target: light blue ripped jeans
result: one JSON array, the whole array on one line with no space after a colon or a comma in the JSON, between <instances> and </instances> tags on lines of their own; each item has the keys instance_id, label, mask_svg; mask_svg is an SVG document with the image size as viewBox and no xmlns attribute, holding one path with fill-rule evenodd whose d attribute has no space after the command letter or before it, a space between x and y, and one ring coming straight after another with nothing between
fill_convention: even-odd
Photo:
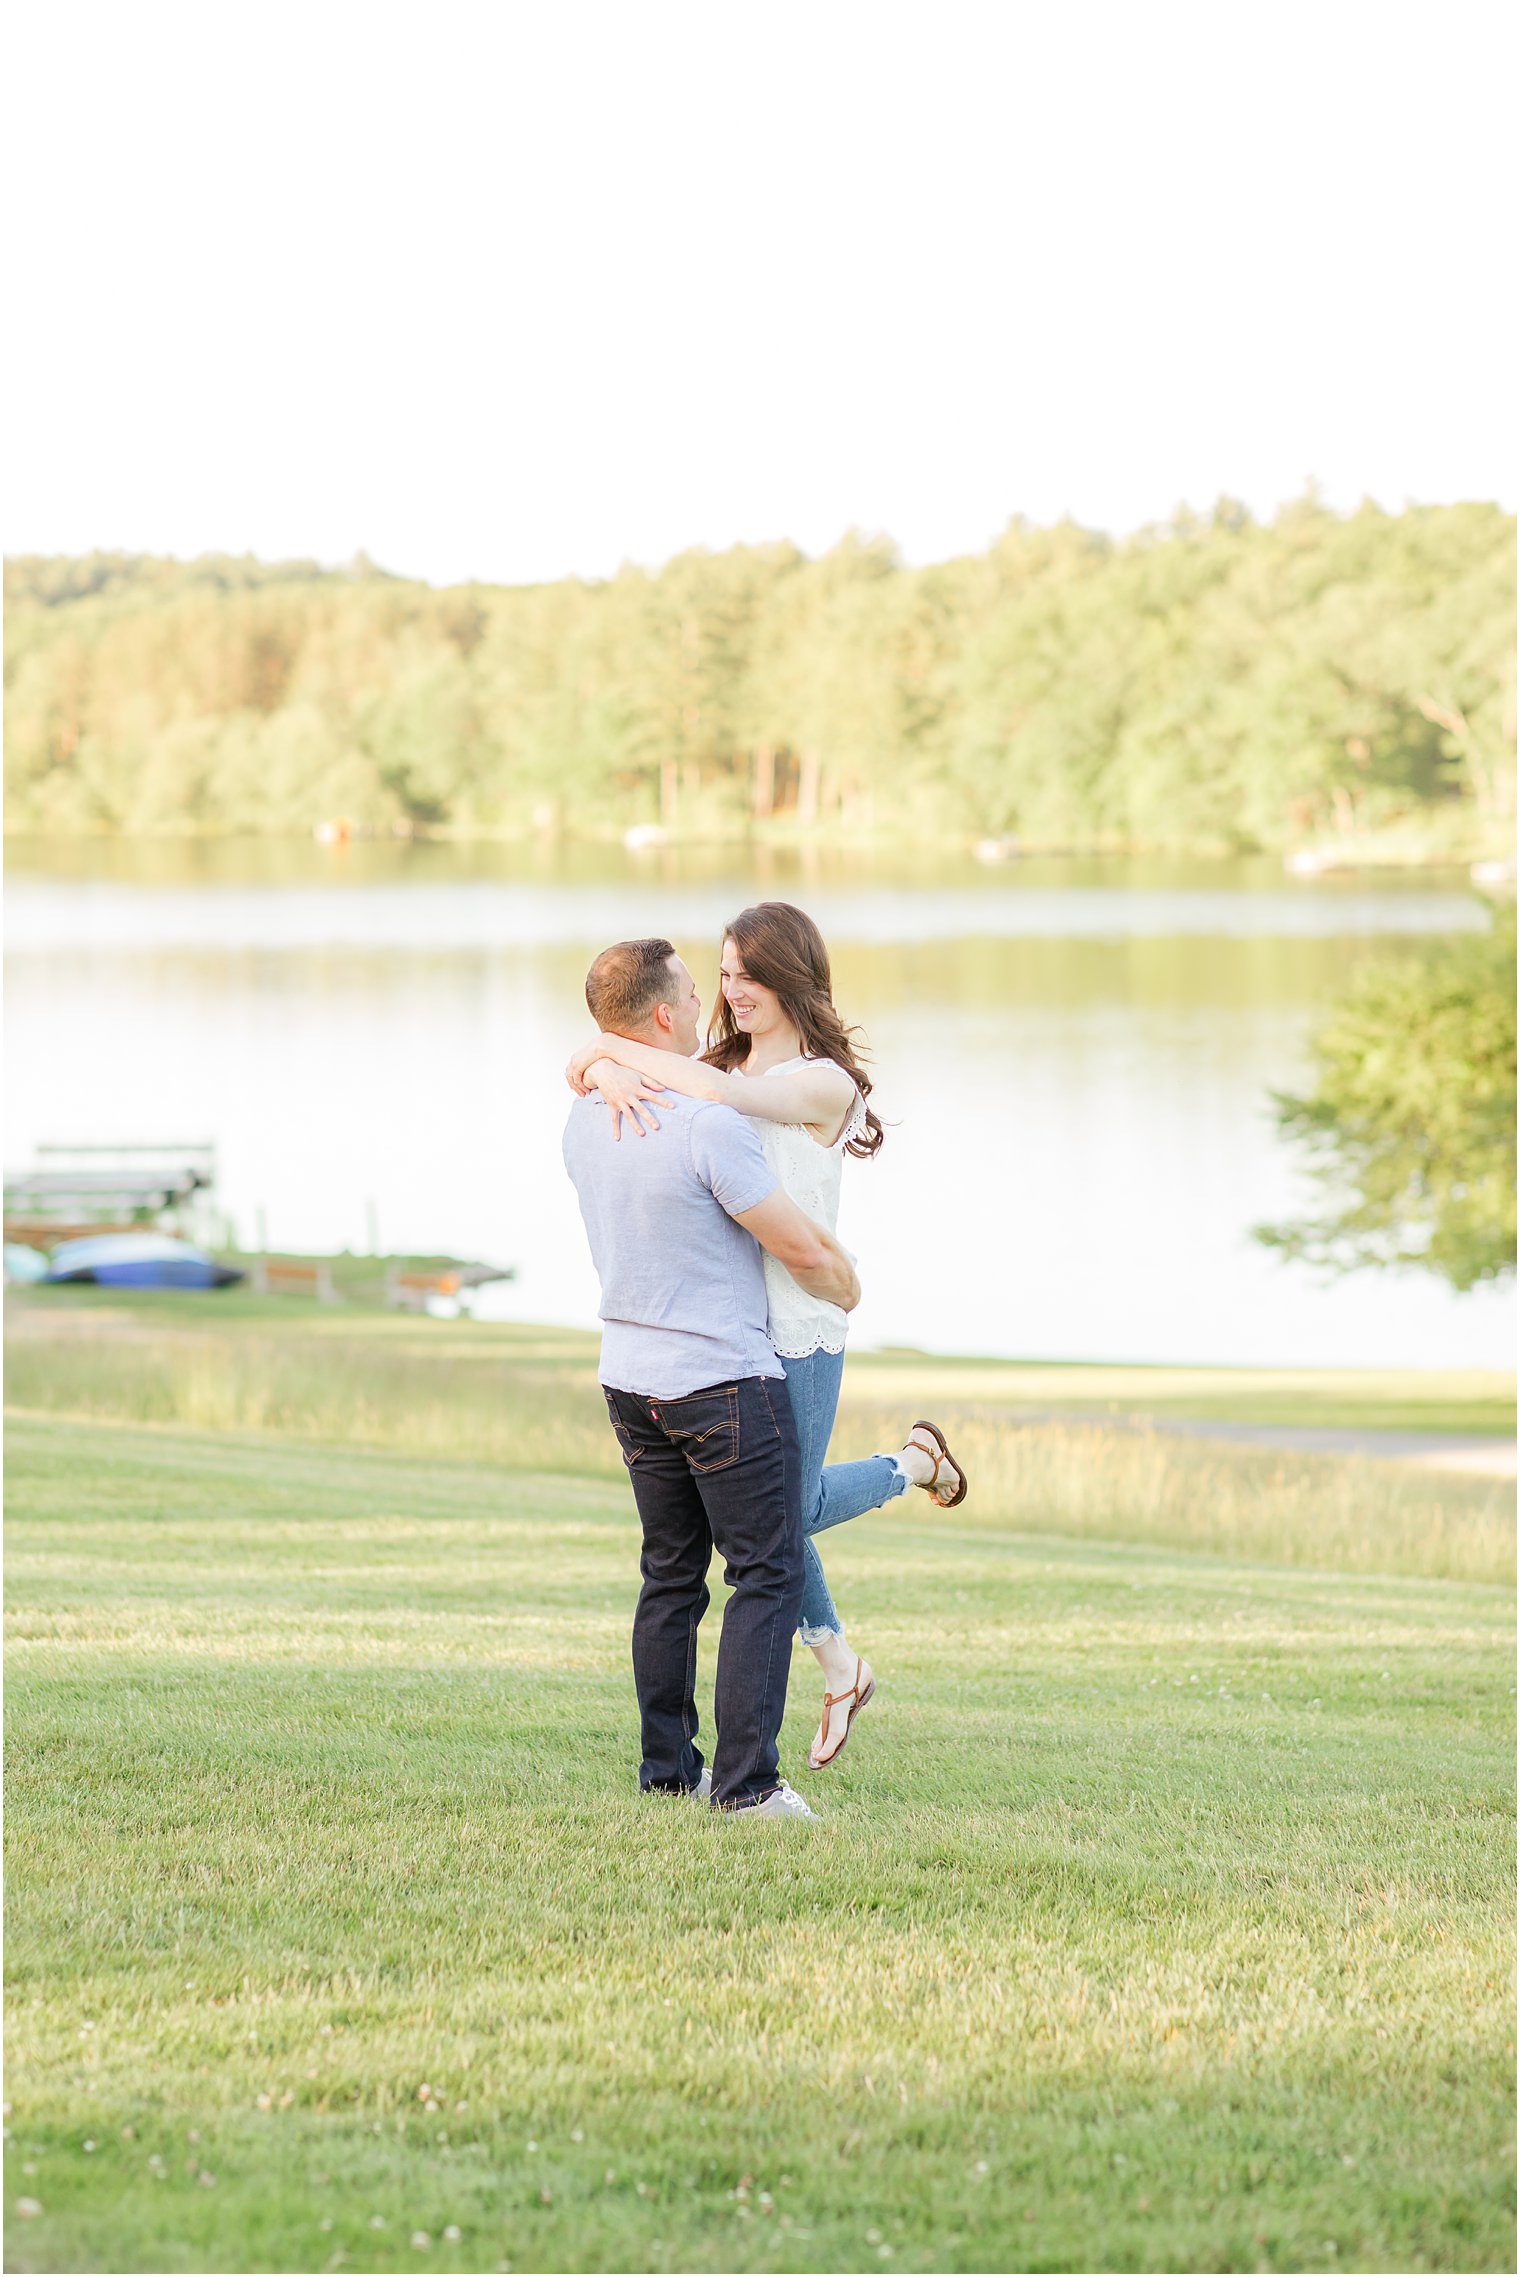
<instances>
[{"instance_id":1,"label":"light blue ripped jeans","mask_svg":"<svg viewBox=\"0 0 1520 2277\"><path fill-rule=\"evenodd\" d=\"M819 1350L802 1358L780 1356L795 1418L801 1453L805 1580L798 1632L804 1644L816 1645L843 1634L843 1624L832 1599L812 1536L881 1506L903 1493L909 1482L895 1457L879 1454L852 1463L824 1464L837 1410L845 1354Z\"/></svg>"}]
</instances>

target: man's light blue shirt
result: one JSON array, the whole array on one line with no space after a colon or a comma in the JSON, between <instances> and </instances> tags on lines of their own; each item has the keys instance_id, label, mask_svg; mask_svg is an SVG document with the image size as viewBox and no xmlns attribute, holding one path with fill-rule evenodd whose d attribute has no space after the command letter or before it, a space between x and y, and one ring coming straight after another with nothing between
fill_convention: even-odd
<instances>
[{"instance_id":1,"label":"man's light blue shirt","mask_svg":"<svg viewBox=\"0 0 1520 2277\"><path fill-rule=\"evenodd\" d=\"M660 1129L614 1141L612 1117L598 1093L574 1101L562 1140L565 1164L577 1192L601 1286L602 1346L600 1376L603 1385L647 1397L673 1399L706 1386L748 1377L783 1377L767 1332L767 1304L760 1247L731 1215L754 1208L778 1186L751 1125L728 1106L668 1093L653 1103Z\"/></svg>"}]
</instances>

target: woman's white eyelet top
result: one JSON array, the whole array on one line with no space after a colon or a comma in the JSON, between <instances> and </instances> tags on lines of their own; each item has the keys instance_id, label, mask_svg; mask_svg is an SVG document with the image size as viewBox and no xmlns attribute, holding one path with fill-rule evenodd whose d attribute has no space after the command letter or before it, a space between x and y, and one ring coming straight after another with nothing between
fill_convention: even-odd
<instances>
[{"instance_id":1,"label":"woman's white eyelet top","mask_svg":"<svg viewBox=\"0 0 1520 2277\"><path fill-rule=\"evenodd\" d=\"M789 1199L832 1234L836 1232L845 1146L864 1125L866 1106L858 1091L840 1132L831 1145L822 1145L804 1125L753 1119L768 1163ZM848 1318L841 1308L807 1294L777 1260L765 1253L763 1260L771 1339L778 1356L801 1358L821 1349L835 1354L845 1348ZM766 1070L769 1075L819 1062L807 1055L800 1055Z\"/></svg>"}]
</instances>

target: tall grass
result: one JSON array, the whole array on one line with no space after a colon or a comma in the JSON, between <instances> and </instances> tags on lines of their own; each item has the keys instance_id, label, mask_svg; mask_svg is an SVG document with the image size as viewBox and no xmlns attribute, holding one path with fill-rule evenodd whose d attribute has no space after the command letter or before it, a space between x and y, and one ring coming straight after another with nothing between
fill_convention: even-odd
<instances>
[{"instance_id":1,"label":"tall grass","mask_svg":"<svg viewBox=\"0 0 1520 2277\"><path fill-rule=\"evenodd\" d=\"M617 1477L621 1467L583 1344L550 1338L509 1342L461 1326L437 1342L414 1324L379 1319L292 1332L266 1324L157 1326L101 1312L27 1315L9 1345L8 1400L35 1413L229 1432L256 1431L344 1446L600 1478ZM1498 1583L1515 1579L1513 1493L1500 1481L1433 1474L1387 1462L1194 1442L1153 1428L1028 1422L992 1403L966 1403L936 1392L936 1362L923 1361L911 1403L850 1402L836 1434L835 1457L898 1446L922 1399L947 1421L974 1488L957 1524L1162 1546L1293 1566Z\"/></svg>"},{"instance_id":2,"label":"tall grass","mask_svg":"<svg viewBox=\"0 0 1520 2277\"><path fill-rule=\"evenodd\" d=\"M1502 1481L1467 1479L1351 1457L1195 1442L1149 1426L1015 1423L981 1408L953 1418L953 1444L975 1484L977 1501L965 1514L1029 1532L1153 1545L1294 1566L1504 1583L1514 1580L1516 1528L1512 1492ZM853 1408L841 1427L886 1446L896 1414Z\"/></svg>"}]
</instances>

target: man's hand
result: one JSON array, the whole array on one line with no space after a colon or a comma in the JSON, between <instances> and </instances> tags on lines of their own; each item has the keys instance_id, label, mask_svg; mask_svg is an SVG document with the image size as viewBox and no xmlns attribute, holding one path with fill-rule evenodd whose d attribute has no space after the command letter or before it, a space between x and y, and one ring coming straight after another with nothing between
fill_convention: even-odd
<instances>
[{"instance_id":1,"label":"man's hand","mask_svg":"<svg viewBox=\"0 0 1520 2277\"><path fill-rule=\"evenodd\" d=\"M861 1291L853 1265L839 1243L779 1189L760 1204L742 1213L735 1213L735 1220L784 1266L807 1293L850 1312L859 1304Z\"/></svg>"}]
</instances>

